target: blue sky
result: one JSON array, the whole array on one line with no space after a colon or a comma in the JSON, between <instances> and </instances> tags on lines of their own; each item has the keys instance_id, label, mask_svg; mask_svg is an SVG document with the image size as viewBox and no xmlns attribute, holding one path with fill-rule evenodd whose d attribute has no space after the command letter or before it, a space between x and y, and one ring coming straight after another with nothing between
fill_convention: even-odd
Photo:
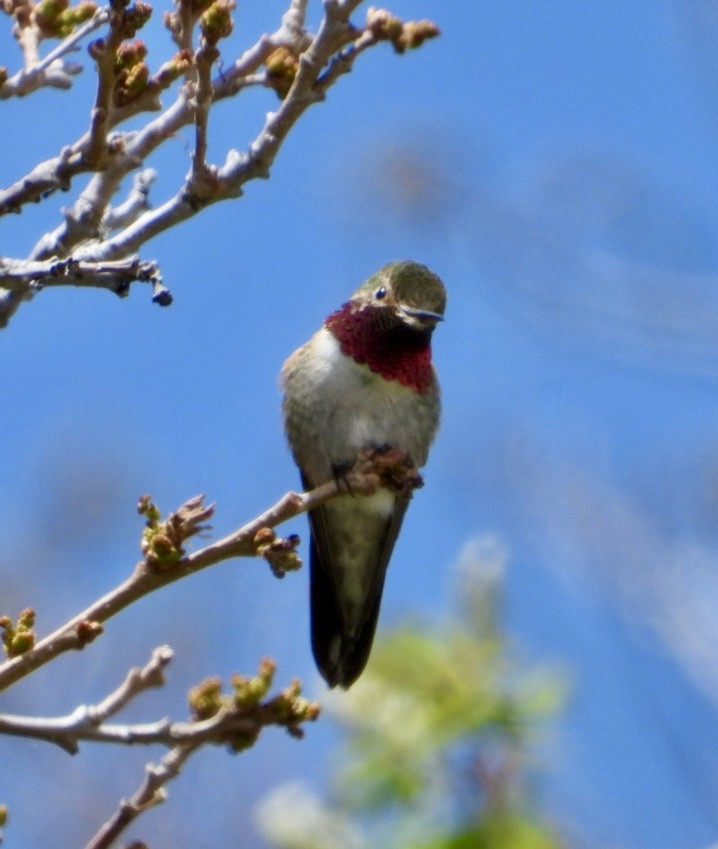
<instances>
[{"instance_id":1,"label":"blue sky","mask_svg":"<svg viewBox=\"0 0 718 849\"><path fill-rule=\"evenodd\" d=\"M241 201L218 206L143 248L143 258L158 258L176 303L161 311L138 286L124 302L102 292L46 291L20 311L0 337L5 424L1 452L5 609L34 604L48 629L123 577L138 557L136 495L149 491L165 509L200 491L217 501L216 534L231 530L298 483L281 431L277 375L282 362L364 278L388 260L411 257L430 265L447 283L450 304L434 345L445 400L442 429L391 564L381 626L415 614L441 619L452 581L451 568L467 540L495 534L509 550L506 614L511 637L527 661L556 662L570 670L573 697L553 734L543 804L583 845L631 849L705 847L718 839L718 759L709 743L718 734L715 611L717 526L718 220L716 15L707 2L457 3L403 0L390 8L402 17L433 17L443 29L441 38L399 58L386 46L369 52L291 134L268 181L248 185ZM280 682L298 674L320 696L309 652L305 573L276 582L259 563L239 561L184 582L127 612L85 656L68 659L12 692L6 709L29 711L48 688L58 687L58 711L103 695L126 666L142 662L153 645L167 640L178 651L167 694L151 694L133 709L136 719L184 711L182 694L204 674L252 670L263 653L278 658ZM245 840L244 816L277 779L309 776L320 788L337 738L326 723L312 728L302 745L276 734L243 760L212 752L190 765L164 810L152 811L138 831L163 828L167 845L181 838L181 826L166 823L198 783L224 778L237 783L237 811L215 813ZM5 186L83 131L93 82L88 68L73 93L50 91L2 105L5 130L0 181ZM135 788L146 752L115 753L115 774L99 778L101 752L75 758L22 742L9 744L24 781L41 762L63 791L85 787L89 770L100 800L71 826L86 838L102 806ZM244 149L274 103L271 93L252 91L212 112L210 154L221 160L228 145ZM0 254L21 257L74 197L74 190L2 221ZM158 205L186 173L193 138L183 132L151 163L162 172L151 197ZM236 49L276 25L283 3L245 0L237 12ZM0 794L17 809L15 833L40 842L47 826L26 823L9 787ZM147 38L164 59L165 37L158 23ZM286 527L307 537L303 520ZM30 745L37 763L22 763Z\"/></svg>"}]
</instances>

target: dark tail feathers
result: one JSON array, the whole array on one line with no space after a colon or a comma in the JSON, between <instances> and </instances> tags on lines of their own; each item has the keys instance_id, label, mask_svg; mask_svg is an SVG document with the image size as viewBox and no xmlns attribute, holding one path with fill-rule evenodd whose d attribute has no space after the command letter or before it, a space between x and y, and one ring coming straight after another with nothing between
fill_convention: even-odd
<instances>
[{"instance_id":1,"label":"dark tail feathers","mask_svg":"<svg viewBox=\"0 0 718 849\"><path fill-rule=\"evenodd\" d=\"M380 586L369 615L358 633L351 635L347 634L342 622L333 584L322 567L312 541L310 561L311 633L313 654L320 673L330 687L339 686L347 690L362 673L368 661L376 628L382 594Z\"/></svg>"}]
</instances>

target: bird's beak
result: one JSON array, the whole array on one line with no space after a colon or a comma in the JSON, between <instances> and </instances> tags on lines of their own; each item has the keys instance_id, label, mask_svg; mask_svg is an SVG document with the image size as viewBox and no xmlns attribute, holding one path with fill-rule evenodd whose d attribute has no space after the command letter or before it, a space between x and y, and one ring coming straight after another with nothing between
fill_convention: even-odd
<instances>
[{"instance_id":1,"label":"bird's beak","mask_svg":"<svg viewBox=\"0 0 718 849\"><path fill-rule=\"evenodd\" d=\"M399 306L402 313L403 313L410 318L415 319L422 323L436 323L444 320L443 315L433 311L411 307L401 304Z\"/></svg>"}]
</instances>

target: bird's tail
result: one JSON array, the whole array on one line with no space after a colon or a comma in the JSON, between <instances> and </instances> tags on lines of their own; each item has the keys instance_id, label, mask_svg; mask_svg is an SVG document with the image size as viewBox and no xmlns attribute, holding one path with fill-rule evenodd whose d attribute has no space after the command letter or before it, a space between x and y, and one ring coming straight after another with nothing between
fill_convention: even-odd
<instances>
[{"instance_id":1,"label":"bird's tail","mask_svg":"<svg viewBox=\"0 0 718 849\"><path fill-rule=\"evenodd\" d=\"M381 586L375 594L375 600L361 626L350 633L343 623L334 584L325 571L312 540L310 560L311 631L313 655L320 672L330 687L339 686L346 689L354 683L365 668L370 654L377 623L381 599Z\"/></svg>"}]
</instances>

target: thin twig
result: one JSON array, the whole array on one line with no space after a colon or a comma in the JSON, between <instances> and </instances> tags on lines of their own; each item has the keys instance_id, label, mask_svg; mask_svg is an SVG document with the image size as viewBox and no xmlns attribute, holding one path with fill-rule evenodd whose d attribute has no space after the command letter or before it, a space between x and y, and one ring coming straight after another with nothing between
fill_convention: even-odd
<instances>
[{"instance_id":1,"label":"thin twig","mask_svg":"<svg viewBox=\"0 0 718 849\"><path fill-rule=\"evenodd\" d=\"M77 27L59 44L44 57L26 66L0 85L0 100L27 95L45 85L69 87L72 75L76 74L80 68L62 62L63 57L74 51L82 40L89 34L105 24L109 18L108 8L99 8L89 20ZM63 77L66 82L62 84ZM47 71L51 71L50 77Z\"/></svg>"},{"instance_id":2,"label":"thin twig","mask_svg":"<svg viewBox=\"0 0 718 849\"><path fill-rule=\"evenodd\" d=\"M104 724L108 718L118 713L133 699L148 688L158 687L164 684L164 670L174 654L169 646L160 646L154 650L150 659L144 667L131 669L122 683L100 703L94 706L80 706L71 713L62 717L37 717L10 715L0 715L0 733L43 740L57 744L71 755L77 753L79 740L90 740L117 741L124 737L124 743L133 742L137 739L146 739L147 727L143 726L144 735L139 729L133 734L129 726L120 726L110 730ZM169 745L170 737L156 735L151 742L164 742ZM154 726L167 728L170 723L166 720Z\"/></svg>"},{"instance_id":3,"label":"thin twig","mask_svg":"<svg viewBox=\"0 0 718 849\"><path fill-rule=\"evenodd\" d=\"M195 89L195 147L192 157L191 171L187 182L189 190L194 194L193 187L202 185L211 178L211 172L206 163L207 147L208 118L213 95L211 74L213 64L219 56L219 52L215 45L204 43L195 53L195 65L197 72L197 77Z\"/></svg>"},{"instance_id":4,"label":"thin twig","mask_svg":"<svg viewBox=\"0 0 718 849\"><path fill-rule=\"evenodd\" d=\"M108 289L119 295L126 295L132 282L153 282L159 275L159 269L155 262L142 261L136 255L123 260L103 262L85 262L71 258L59 260L54 258L48 261L17 260L8 258L0 258L0 286L13 292L22 292L30 287L35 290L48 286L71 286L102 288Z\"/></svg>"},{"instance_id":5,"label":"thin twig","mask_svg":"<svg viewBox=\"0 0 718 849\"><path fill-rule=\"evenodd\" d=\"M82 40L91 33L109 21L109 11L107 7L97 8L92 18L74 29L69 35L34 66L33 71L41 72L47 69L56 61L68 53L74 51Z\"/></svg>"},{"instance_id":6,"label":"thin twig","mask_svg":"<svg viewBox=\"0 0 718 849\"><path fill-rule=\"evenodd\" d=\"M56 717L41 717L0 714L0 734L35 739L52 743L73 755L78 752L80 741L128 746L141 745L162 745L169 749L179 746L197 746L207 744L224 744L240 739L255 739L262 728L271 725L283 725L297 736L302 733L298 726L305 719L315 717L316 709L311 703L301 697L298 681L268 701L225 697L225 701L211 716L184 721L173 721L165 717L152 722L136 723L111 723L106 721L144 691L164 684L164 669L173 657L170 646L162 646L154 650L150 660L144 667L132 669L119 687L98 705L81 705L67 715Z\"/></svg>"},{"instance_id":7,"label":"thin twig","mask_svg":"<svg viewBox=\"0 0 718 849\"><path fill-rule=\"evenodd\" d=\"M125 201L114 207L109 207L102 218L102 227L109 232L126 226L137 218L150 207L149 200L149 191L152 184L157 179L157 172L152 168L145 168L134 176L132 187Z\"/></svg>"},{"instance_id":8,"label":"thin twig","mask_svg":"<svg viewBox=\"0 0 718 849\"><path fill-rule=\"evenodd\" d=\"M104 38L93 42L90 46L90 54L94 60L97 68L97 84L94 107L92 108L88 142L84 151L85 160L92 168L96 167L107 157L107 139L110 128L113 89L115 80L114 74L115 60L122 38L119 22L119 16L116 12L111 15L111 26L108 35Z\"/></svg>"},{"instance_id":9,"label":"thin twig","mask_svg":"<svg viewBox=\"0 0 718 849\"><path fill-rule=\"evenodd\" d=\"M147 764L145 778L136 792L128 799L123 799L112 816L90 840L83 849L109 849L123 832L140 814L164 801L166 797L164 785L178 776L183 765L201 744L186 743L175 746L156 764Z\"/></svg>"},{"instance_id":10,"label":"thin twig","mask_svg":"<svg viewBox=\"0 0 718 849\"><path fill-rule=\"evenodd\" d=\"M204 744L224 744L235 752L247 749L255 743L264 728L271 725L282 726L293 736L299 738L303 736L302 725L317 718L320 711L319 705L301 697L301 686L297 680L273 697L263 700L273 682L275 663L265 658L261 663L258 675L250 679L239 676L232 676L232 694L222 695L220 682L210 678L189 692L194 721L184 723L159 722L166 734L160 742L168 746L169 750L159 763L147 765L145 779L130 799L121 801L117 809L86 846L86 849L107 849L131 822L144 811L166 799L165 785L178 775L185 761ZM130 738L119 742L137 742Z\"/></svg>"}]
</instances>

